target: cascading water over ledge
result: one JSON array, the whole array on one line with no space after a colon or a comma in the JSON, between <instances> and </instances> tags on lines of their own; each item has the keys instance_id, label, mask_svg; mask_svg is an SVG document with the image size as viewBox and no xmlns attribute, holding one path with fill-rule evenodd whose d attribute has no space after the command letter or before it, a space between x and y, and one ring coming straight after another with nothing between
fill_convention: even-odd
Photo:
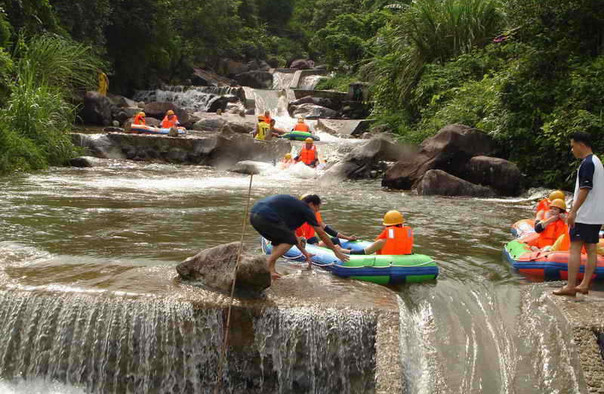
<instances>
[{"instance_id":1,"label":"cascading water over ledge","mask_svg":"<svg viewBox=\"0 0 604 394\"><path fill-rule=\"evenodd\" d=\"M21 291L2 291L0 295L2 306L0 310L0 332L4 339L0 344L0 373L5 380L20 378L28 380L43 379L72 385L94 393L148 392L175 393L212 392L215 385L226 314L226 309L208 305L149 297L131 298L116 296L94 296L76 293L58 294ZM376 332L378 312L340 310L332 308L300 307L287 308L238 306L233 310L229 341L230 345L222 386L222 392L248 392L271 393L305 392L320 393L374 392L376 387Z\"/></svg>"}]
</instances>

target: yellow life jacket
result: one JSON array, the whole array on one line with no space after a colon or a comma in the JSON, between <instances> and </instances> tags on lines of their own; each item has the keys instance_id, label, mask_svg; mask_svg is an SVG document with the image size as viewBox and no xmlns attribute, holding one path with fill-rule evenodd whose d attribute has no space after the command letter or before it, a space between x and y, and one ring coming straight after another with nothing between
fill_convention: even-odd
<instances>
[{"instance_id":1,"label":"yellow life jacket","mask_svg":"<svg viewBox=\"0 0 604 394\"><path fill-rule=\"evenodd\" d=\"M255 137L256 140L266 140L267 137L269 133L270 127L270 125L264 122L259 122L257 125L257 133Z\"/></svg>"}]
</instances>

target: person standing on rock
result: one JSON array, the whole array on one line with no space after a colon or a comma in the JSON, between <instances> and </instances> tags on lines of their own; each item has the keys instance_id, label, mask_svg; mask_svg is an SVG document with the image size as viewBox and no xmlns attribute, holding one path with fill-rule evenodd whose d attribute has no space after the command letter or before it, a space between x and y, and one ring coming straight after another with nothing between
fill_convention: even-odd
<instances>
[{"instance_id":1,"label":"person standing on rock","mask_svg":"<svg viewBox=\"0 0 604 394\"><path fill-rule=\"evenodd\" d=\"M268 259L269 270L273 279L281 278L275 267L277 259L284 255L292 246L297 245L311 268L311 256L306 250L303 244L295 234L295 230L305 223L309 224L314 228L317 235L334 254L340 261L348 261L348 257L338 250L316 219L314 211L304 202L290 195L273 195L260 200L253 206L250 212L250 223L262 237L272 242L272 251Z\"/></svg>"},{"instance_id":2,"label":"person standing on rock","mask_svg":"<svg viewBox=\"0 0 604 394\"><path fill-rule=\"evenodd\" d=\"M568 215L567 222L570 229L570 253L568 267L568 282L566 286L552 293L556 295L562 295L575 296L577 292L584 294L588 294L590 281L595 270L597 258L597 248L599 241L599 233L604 221L604 168L598 157L593 154L590 134L583 132L576 132L571 137L571 150L574 156L583 160L578 170L572 208ZM587 261L582 282L576 287L576 279L581 263L581 251L584 246L587 253Z\"/></svg>"}]
</instances>

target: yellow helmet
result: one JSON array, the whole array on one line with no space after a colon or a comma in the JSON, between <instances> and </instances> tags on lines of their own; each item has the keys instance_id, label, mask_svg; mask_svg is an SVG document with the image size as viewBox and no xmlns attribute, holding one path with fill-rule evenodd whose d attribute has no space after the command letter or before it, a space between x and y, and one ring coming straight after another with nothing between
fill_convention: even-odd
<instances>
[{"instance_id":1,"label":"yellow helmet","mask_svg":"<svg viewBox=\"0 0 604 394\"><path fill-rule=\"evenodd\" d=\"M262 115L258 115L257 118L259 121L264 121L265 119L266 118Z\"/></svg>"},{"instance_id":2,"label":"yellow helmet","mask_svg":"<svg viewBox=\"0 0 604 394\"><path fill-rule=\"evenodd\" d=\"M550 205L552 207L556 207L564 211L566 211L567 207L565 201L561 199L554 199Z\"/></svg>"},{"instance_id":3,"label":"yellow helmet","mask_svg":"<svg viewBox=\"0 0 604 394\"><path fill-rule=\"evenodd\" d=\"M285 159L289 160L289 159L293 158L292 157L291 153L287 153L286 155L285 153Z\"/></svg>"},{"instance_id":4,"label":"yellow helmet","mask_svg":"<svg viewBox=\"0 0 604 394\"><path fill-rule=\"evenodd\" d=\"M314 143L314 140L311 138L309 137L305 139L305 142L308 143Z\"/></svg>"},{"instance_id":5,"label":"yellow helmet","mask_svg":"<svg viewBox=\"0 0 604 394\"><path fill-rule=\"evenodd\" d=\"M550 201L553 201L559 199L563 200L565 199L565 195L563 191L559 190L557 190L552 192L551 192L548 197Z\"/></svg>"},{"instance_id":6,"label":"yellow helmet","mask_svg":"<svg viewBox=\"0 0 604 394\"><path fill-rule=\"evenodd\" d=\"M174 111L172 110L168 110L166 113L167 116L171 115L175 115Z\"/></svg>"},{"instance_id":7,"label":"yellow helmet","mask_svg":"<svg viewBox=\"0 0 604 394\"><path fill-rule=\"evenodd\" d=\"M141 111L141 112L138 113L138 116L142 117L146 117L146 114L145 113Z\"/></svg>"},{"instance_id":8,"label":"yellow helmet","mask_svg":"<svg viewBox=\"0 0 604 394\"><path fill-rule=\"evenodd\" d=\"M313 193L304 193L304 194L300 196L300 200L302 200L307 196L311 195Z\"/></svg>"},{"instance_id":9,"label":"yellow helmet","mask_svg":"<svg viewBox=\"0 0 604 394\"><path fill-rule=\"evenodd\" d=\"M403 224L405 221L403 214L396 210L392 210L387 212L384 216L383 225L388 226Z\"/></svg>"}]
</instances>

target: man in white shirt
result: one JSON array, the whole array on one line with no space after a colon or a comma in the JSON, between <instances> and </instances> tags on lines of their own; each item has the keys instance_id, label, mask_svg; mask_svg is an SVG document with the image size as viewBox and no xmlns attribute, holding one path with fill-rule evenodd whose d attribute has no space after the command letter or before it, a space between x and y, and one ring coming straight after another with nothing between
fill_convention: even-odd
<instances>
[{"instance_id":1,"label":"man in white shirt","mask_svg":"<svg viewBox=\"0 0 604 394\"><path fill-rule=\"evenodd\" d=\"M577 292L584 294L588 294L590 281L595 270L597 258L597 247L599 240L599 233L604 221L604 167L598 157L593 154L590 134L582 132L577 132L572 135L570 144L573 155L582 161L577 173L577 177L572 208L568 216L567 220L570 231L570 253L568 265L568 282L566 286L553 292L556 295L562 295L575 296ZM584 246L587 253L587 262L582 282L576 287L576 279L581 263L581 250Z\"/></svg>"}]
</instances>

